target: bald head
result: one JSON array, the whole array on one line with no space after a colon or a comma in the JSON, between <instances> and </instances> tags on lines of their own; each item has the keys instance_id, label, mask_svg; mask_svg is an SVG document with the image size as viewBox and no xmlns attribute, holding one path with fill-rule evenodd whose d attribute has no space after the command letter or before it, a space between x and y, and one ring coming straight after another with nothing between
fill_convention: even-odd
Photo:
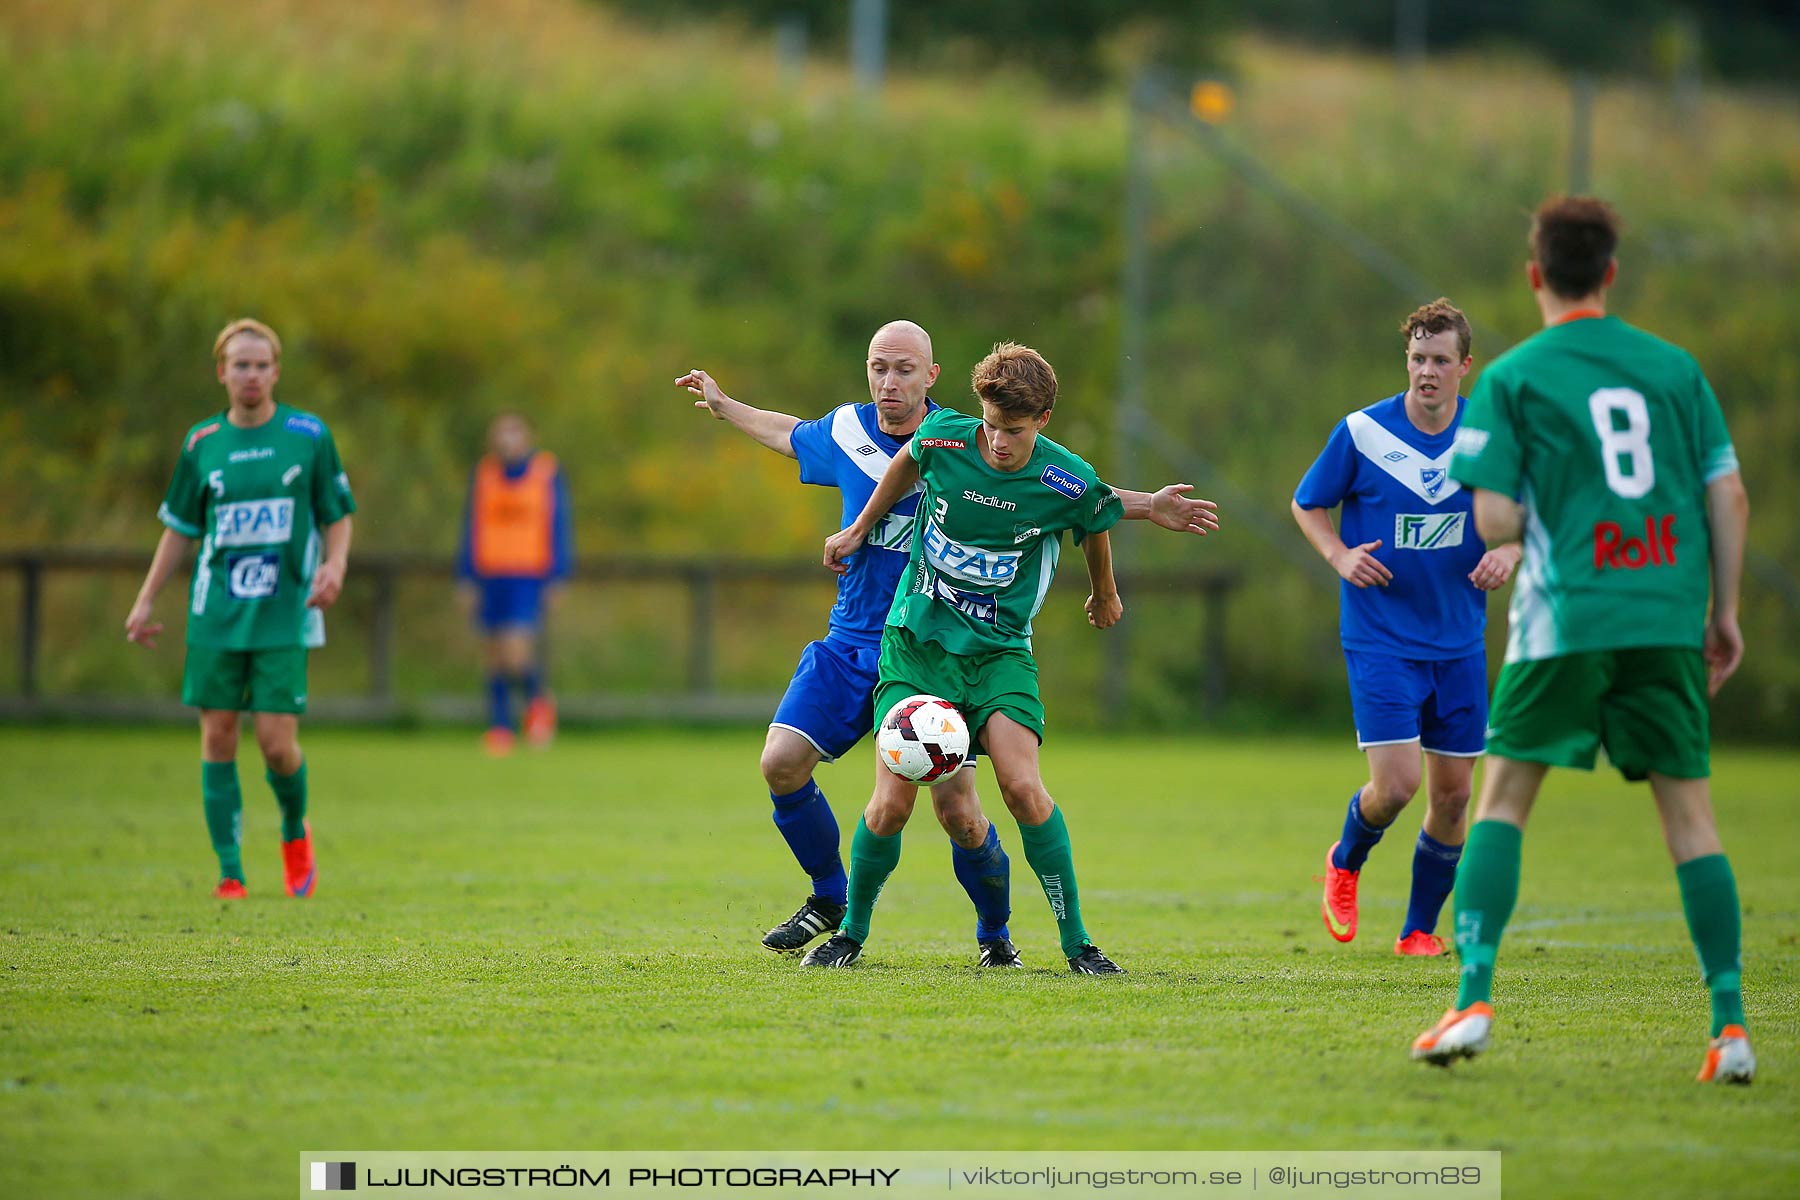
<instances>
[{"instance_id":1,"label":"bald head","mask_svg":"<svg viewBox=\"0 0 1800 1200\"><path fill-rule=\"evenodd\" d=\"M934 360L930 336L923 327L909 320L896 320L887 323L877 330L870 344L870 358L874 357L877 346L891 353L911 353L928 364Z\"/></svg>"},{"instance_id":2,"label":"bald head","mask_svg":"<svg viewBox=\"0 0 1800 1200\"><path fill-rule=\"evenodd\" d=\"M915 431L925 416L927 391L938 377L939 369L934 361L930 337L922 327L912 321L898 320L887 323L876 332L869 346L867 368L871 399L876 404L878 422L883 431L895 436L903 436Z\"/></svg>"}]
</instances>

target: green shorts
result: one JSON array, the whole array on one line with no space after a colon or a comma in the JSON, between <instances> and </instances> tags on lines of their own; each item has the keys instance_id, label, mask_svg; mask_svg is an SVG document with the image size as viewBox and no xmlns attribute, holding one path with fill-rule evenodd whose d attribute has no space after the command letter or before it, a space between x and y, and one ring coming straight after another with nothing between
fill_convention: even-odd
<instances>
[{"instance_id":1,"label":"green shorts","mask_svg":"<svg viewBox=\"0 0 1800 1200\"><path fill-rule=\"evenodd\" d=\"M1644 647L1575 653L1543 660L1505 664L1490 705L1487 753L1521 761L1592 770L1598 748L1603 745L1610 761L1629 780L1643 780L1650 771L1683 780L1710 776L1710 718L1706 688L1706 669L1700 649L1679 647Z\"/></svg>"},{"instance_id":2,"label":"green shorts","mask_svg":"<svg viewBox=\"0 0 1800 1200\"><path fill-rule=\"evenodd\" d=\"M237 650L191 645L187 647L182 688L182 703L204 709L299 714L306 710L308 649L299 646L250 650Z\"/></svg>"},{"instance_id":3,"label":"green shorts","mask_svg":"<svg viewBox=\"0 0 1800 1200\"><path fill-rule=\"evenodd\" d=\"M1002 713L1032 731L1041 744L1046 717L1039 694L1037 665L1029 650L1022 647L1000 649L969 656L954 655L935 643L920 642L909 630L891 625L884 628L880 650L877 685L873 708L877 724L896 703L914 694L929 694L950 701L964 716L974 737L994 713Z\"/></svg>"}]
</instances>

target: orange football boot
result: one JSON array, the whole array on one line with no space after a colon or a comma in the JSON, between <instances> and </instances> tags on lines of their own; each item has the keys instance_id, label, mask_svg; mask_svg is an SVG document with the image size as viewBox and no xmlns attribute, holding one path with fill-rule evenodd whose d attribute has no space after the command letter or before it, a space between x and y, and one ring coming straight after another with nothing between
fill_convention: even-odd
<instances>
[{"instance_id":1,"label":"orange football boot","mask_svg":"<svg viewBox=\"0 0 1800 1200\"><path fill-rule=\"evenodd\" d=\"M1324 922L1331 936L1339 942L1348 943L1354 939L1357 929L1357 891L1359 872L1336 868L1333 857L1340 843L1334 843L1327 856L1327 866L1321 910Z\"/></svg>"},{"instance_id":2,"label":"orange football boot","mask_svg":"<svg viewBox=\"0 0 1800 1200\"><path fill-rule=\"evenodd\" d=\"M1412 1059L1446 1066L1458 1058L1471 1058L1487 1049L1494 1012L1489 1002L1479 1001L1462 1010L1450 1009L1433 1028L1419 1035L1411 1046Z\"/></svg>"},{"instance_id":3,"label":"orange football boot","mask_svg":"<svg viewBox=\"0 0 1800 1200\"><path fill-rule=\"evenodd\" d=\"M316 867L309 821L303 825L305 830L303 837L281 843L287 895L298 898L305 898L312 894L316 880Z\"/></svg>"},{"instance_id":4,"label":"orange football boot","mask_svg":"<svg viewBox=\"0 0 1800 1200\"><path fill-rule=\"evenodd\" d=\"M1702 1068L1696 1077L1696 1081L1747 1084L1752 1082L1756 1065L1746 1030L1742 1026L1733 1024L1725 1027L1719 1036L1711 1040Z\"/></svg>"},{"instance_id":5,"label":"orange football boot","mask_svg":"<svg viewBox=\"0 0 1800 1200\"><path fill-rule=\"evenodd\" d=\"M1421 930L1414 930L1395 942L1395 954L1402 956L1438 957L1445 954L1447 948L1442 938L1434 934Z\"/></svg>"},{"instance_id":6,"label":"orange football boot","mask_svg":"<svg viewBox=\"0 0 1800 1200\"><path fill-rule=\"evenodd\" d=\"M524 714L523 728L526 739L534 747L545 747L554 737L557 727L557 714L555 702L547 693L531 701Z\"/></svg>"}]
</instances>

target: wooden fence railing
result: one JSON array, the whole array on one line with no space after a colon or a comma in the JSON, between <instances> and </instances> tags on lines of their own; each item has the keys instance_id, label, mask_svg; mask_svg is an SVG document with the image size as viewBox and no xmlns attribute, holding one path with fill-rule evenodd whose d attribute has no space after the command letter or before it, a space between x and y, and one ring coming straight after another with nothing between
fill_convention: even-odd
<instances>
[{"instance_id":1,"label":"wooden fence railing","mask_svg":"<svg viewBox=\"0 0 1800 1200\"><path fill-rule=\"evenodd\" d=\"M822 570L816 563L725 560L709 558L591 558L578 561L575 576L584 588L676 583L685 589L687 633L680 685L649 694L558 695L565 713L603 718L623 713L686 720L744 719L767 715L776 693L741 696L720 693L716 685L718 605L735 587L772 585L819 588ZM140 719L176 716L180 710L169 700L44 693L41 655L44 640L46 583L53 575L104 573L135 576L147 569L148 553L121 549L36 548L0 551L0 572L12 572L19 584L15 632L17 683L11 695L0 692L0 715L17 718L44 716ZM406 714L464 720L474 714L474 698L399 697L394 690L398 593L401 582L413 578L450 579L453 564L444 556L412 553L355 553L345 594L360 593L368 610L366 691L359 697L322 698L312 711L337 720L389 720ZM1171 591L1201 600L1201 619L1194 643L1163 651L1198 657L1202 708L1214 712L1226 699L1226 602L1241 580L1231 569L1185 568L1119 572L1120 589L1131 599ZM1124 636L1111 644L1102 669L1102 701L1107 711L1123 711L1132 641ZM1086 584L1079 571L1057 591ZM172 636L179 637L179 615L170 620ZM169 586L180 587L183 571Z\"/></svg>"}]
</instances>

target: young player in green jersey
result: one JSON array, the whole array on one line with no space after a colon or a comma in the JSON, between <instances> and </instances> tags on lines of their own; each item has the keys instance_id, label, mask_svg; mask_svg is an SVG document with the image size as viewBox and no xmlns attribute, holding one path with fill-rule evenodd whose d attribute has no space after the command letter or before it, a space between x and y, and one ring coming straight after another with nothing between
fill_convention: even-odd
<instances>
[{"instance_id":1,"label":"young player in green jersey","mask_svg":"<svg viewBox=\"0 0 1800 1200\"><path fill-rule=\"evenodd\" d=\"M323 643L322 611L339 596L347 566L354 501L331 434L320 418L277 403L272 394L279 377L280 343L275 331L255 320L235 320L214 341L216 373L228 396L228 408L188 430L159 517L166 527L126 624L127 639L152 647L164 626L152 618L152 605L191 541L201 540L189 595L182 701L200 709L203 809L222 876L213 894L227 900L246 895L240 845L242 799L236 766L240 710L254 713L254 730L281 813L285 887L290 896L309 897L317 879L307 811L307 770L297 739L298 716L305 711L307 651Z\"/></svg>"},{"instance_id":2,"label":"young player in green jersey","mask_svg":"<svg viewBox=\"0 0 1800 1200\"><path fill-rule=\"evenodd\" d=\"M1737 604L1749 506L1719 404L1692 356L1605 313L1606 292L1615 278L1616 218L1599 200L1579 197L1547 200L1534 215L1528 272L1546 328L1494 362L1474 391L1460 430L1450 476L1474 489L1477 530L1489 541L1525 540L1513 598L1506 660L1491 704L1486 775L1455 887L1455 936L1462 981L1454 1007L1413 1045L1413 1058L1443 1064L1484 1051L1492 1022L1491 985L1497 946L1518 895L1523 828L1549 766L1592 769L1600 746L1628 780L1649 779L1712 1006L1712 1037L1699 1080L1749 1083L1755 1070L1740 993L1740 911L1734 878L1717 834L1709 792L1709 697L1734 672L1743 654Z\"/></svg>"},{"instance_id":3,"label":"young player in green jersey","mask_svg":"<svg viewBox=\"0 0 1800 1200\"><path fill-rule=\"evenodd\" d=\"M796 951L838 927L844 916L848 885L837 819L813 775L821 762L841 760L871 731L881 634L898 582L905 573L918 496L908 494L858 553L853 568L840 576L825 638L808 644L767 731L759 762L773 807L773 821L813 887L798 911L763 935L762 945L778 953ZM869 401L839 406L816 421L742 403L724 392L707 372L693 369L675 383L698 397L695 406L775 452L797 461L801 481L837 491L841 526L855 520L889 464L937 405L927 393L940 376L929 333L911 320L883 323L868 343L865 365ZM977 961L983 968L1018 969L1024 967L1010 938L1010 861L976 794L974 754L960 768L931 786L933 808L952 845L953 872L976 908Z\"/></svg>"},{"instance_id":4,"label":"young player in green jersey","mask_svg":"<svg viewBox=\"0 0 1800 1200\"><path fill-rule=\"evenodd\" d=\"M1032 626L1055 572L1065 530L1081 544L1093 589L1085 605L1090 624L1105 630L1122 616L1106 530L1123 518L1149 519L1170 529L1203 535L1219 526L1211 502L1186 498L1189 485L1171 485L1154 494L1116 491L1101 481L1088 462L1040 434L1049 419L1058 388L1052 368L1035 350L1004 342L973 369L973 385L982 407L981 419L942 409L927 417L903 453L897 453L857 520L826 542L824 564L840 573L884 513L917 484L923 488L907 566L888 616L880 651L874 712L878 721L897 701L917 692L943 697L959 709L992 762L1002 797L1018 823L1025 855L1050 904L1071 970L1085 974L1123 973L1090 942L1083 923L1067 825L1042 782L1037 756L1045 722L1031 640ZM877 765L875 792L853 836L847 910L839 932L802 960L808 967L845 967L859 960L877 896L899 861L901 832L912 810L917 787Z\"/></svg>"}]
</instances>

